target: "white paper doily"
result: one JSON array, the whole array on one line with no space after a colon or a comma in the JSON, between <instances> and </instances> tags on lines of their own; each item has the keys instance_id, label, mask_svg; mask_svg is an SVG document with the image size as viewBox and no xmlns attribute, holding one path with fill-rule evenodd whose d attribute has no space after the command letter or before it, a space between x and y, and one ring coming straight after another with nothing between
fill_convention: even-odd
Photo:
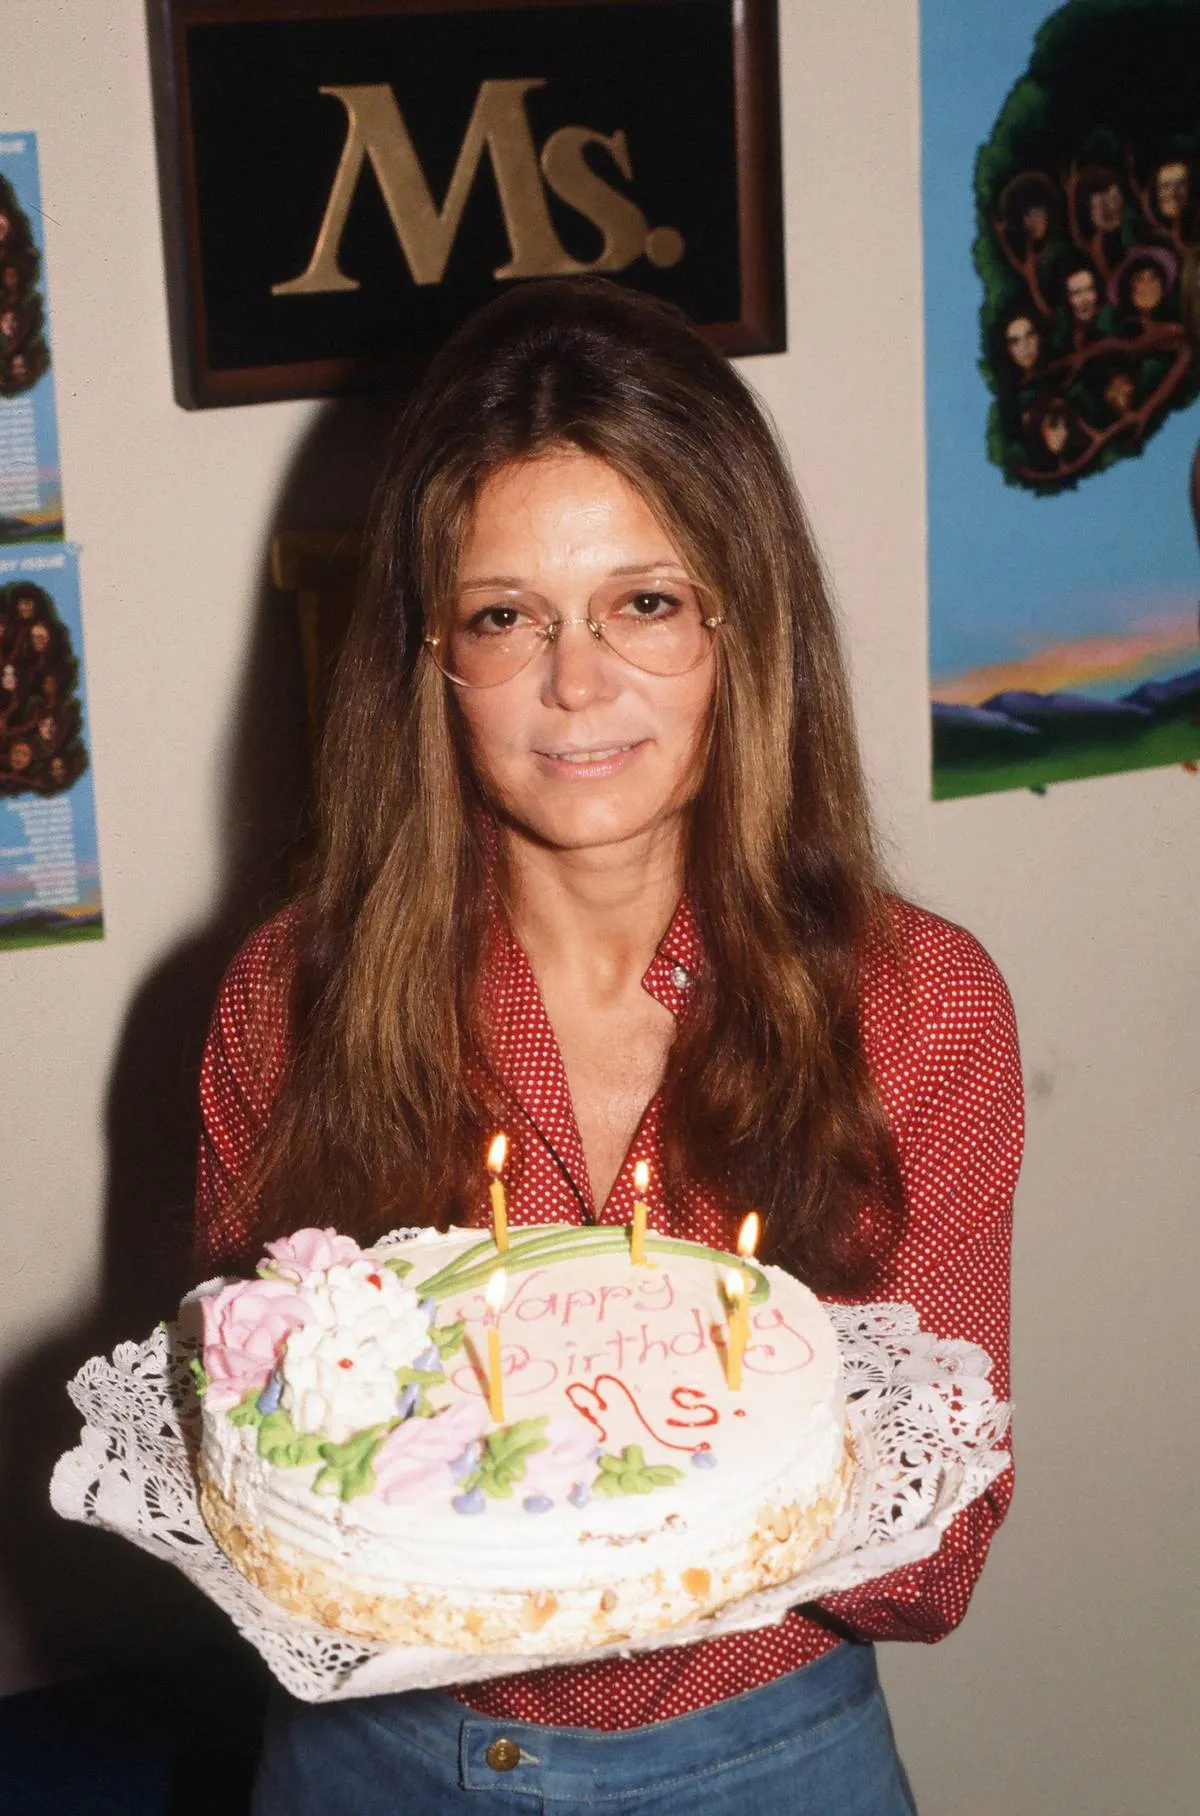
<instances>
[{"instance_id":1,"label":"white paper doily","mask_svg":"<svg viewBox=\"0 0 1200 1816\"><path fill-rule=\"evenodd\" d=\"M97 1355L84 1364L67 1389L84 1422L80 1445L60 1458L51 1478L50 1499L58 1514L112 1531L177 1567L224 1611L292 1695L313 1702L470 1681L567 1662L563 1659L474 1655L422 1647L372 1646L298 1619L275 1606L235 1570L210 1536L200 1513L192 1462L199 1435L199 1408L188 1367L198 1336L186 1302L179 1323L161 1325L145 1343L118 1345L111 1360ZM830 1541L805 1571L788 1582L729 1605L716 1615L638 1644L587 1650L586 1659L675 1644L776 1623L795 1605L862 1583L933 1554L953 1516L987 1489L1010 1461L1003 1446L1010 1408L995 1398L987 1379L990 1358L977 1346L920 1332L916 1311L903 1303L827 1308L841 1348L857 1466L848 1507Z\"/></svg>"}]
</instances>

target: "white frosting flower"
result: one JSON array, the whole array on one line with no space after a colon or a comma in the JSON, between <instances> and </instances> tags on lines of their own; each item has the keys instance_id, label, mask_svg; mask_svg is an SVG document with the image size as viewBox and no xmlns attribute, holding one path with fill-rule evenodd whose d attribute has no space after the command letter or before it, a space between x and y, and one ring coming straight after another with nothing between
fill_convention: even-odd
<instances>
[{"instance_id":1,"label":"white frosting flower","mask_svg":"<svg viewBox=\"0 0 1200 1816\"><path fill-rule=\"evenodd\" d=\"M396 1367L408 1364L431 1344L426 1316L419 1311L417 1293L390 1270L367 1257L329 1267L322 1280L311 1283L311 1302L316 1320L326 1327L353 1331L356 1336L375 1335L397 1356Z\"/></svg>"},{"instance_id":2,"label":"white frosting flower","mask_svg":"<svg viewBox=\"0 0 1200 1816\"><path fill-rule=\"evenodd\" d=\"M281 1403L298 1432L315 1432L340 1444L359 1431L392 1418L396 1414L397 1394L396 1373L375 1339L360 1340L347 1332L328 1331L315 1324L303 1327L304 1342L289 1345L281 1366L282 1386Z\"/></svg>"},{"instance_id":3,"label":"white frosting flower","mask_svg":"<svg viewBox=\"0 0 1200 1816\"><path fill-rule=\"evenodd\" d=\"M412 1365L430 1346L429 1328L414 1291L402 1283L395 1274L365 1258L329 1268L322 1279L311 1282L305 1297L313 1316L300 1333L305 1340L286 1346L279 1368L282 1382L281 1403L298 1431L320 1433L340 1443L358 1431L393 1417L397 1410L397 1369Z\"/></svg>"}]
</instances>

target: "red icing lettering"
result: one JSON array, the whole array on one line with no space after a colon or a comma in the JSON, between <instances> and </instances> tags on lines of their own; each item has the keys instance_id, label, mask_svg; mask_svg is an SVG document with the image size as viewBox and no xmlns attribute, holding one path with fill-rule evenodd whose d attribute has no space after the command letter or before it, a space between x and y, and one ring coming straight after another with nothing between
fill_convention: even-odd
<instances>
[{"instance_id":1,"label":"red icing lettering","mask_svg":"<svg viewBox=\"0 0 1200 1816\"><path fill-rule=\"evenodd\" d=\"M548 1316L554 1318L558 1317L558 1295L552 1292L545 1295L535 1294L530 1291L534 1283L544 1278L546 1270L538 1269L525 1276L518 1282L507 1309L523 1322L536 1321Z\"/></svg>"},{"instance_id":2,"label":"red icing lettering","mask_svg":"<svg viewBox=\"0 0 1200 1816\"><path fill-rule=\"evenodd\" d=\"M564 1390L573 1407L598 1431L602 1441L607 1441L608 1427L598 1415L608 1414L613 1401L613 1392L606 1393L602 1384L607 1384L608 1388L625 1397L629 1407L650 1437L665 1448L691 1453L698 1445L677 1443L663 1437L653 1427L645 1416L634 1393L624 1381L610 1374L601 1374L590 1384L579 1382L572 1383Z\"/></svg>"},{"instance_id":3,"label":"red icing lettering","mask_svg":"<svg viewBox=\"0 0 1200 1816\"><path fill-rule=\"evenodd\" d=\"M506 1392L516 1399L541 1395L554 1386L560 1374L557 1365L547 1357L532 1357L525 1346L505 1344L502 1348L502 1370L506 1383ZM482 1364L470 1359L454 1370L449 1377L453 1384L461 1393L487 1397L488 1385Z\"/></svg>"},{"instance_id":4,"label":"red icing lettering","mask_svg":"<svg viewBox=\"0 0 1200 1816\"><path fill-rule=\"evenodd\" d=\"M788 1324L779 1307L764 1307L751 1318L752 1338L745 1352L744 1365L747 1372L769 1375L779 1375L801 1371L812 1363L815 1353L807 1338ZM782 1332L793 1341L778 1348L773 1342L757 1340L755 1332Z\"/></svg>"},{"instance_id":5,"label":"red icing lettering","mask_svg":"<svg viewBox=\"0 0 1200 1816\"><path fill-rule=\"evenodd\" d=\"M674 1293L670 1275L664 1272L656 1279L639 1281L639 1297L634 1302L635 1310L663 1312L670 1310L674 1302Z\"/></svg>"},{"instance_id":6,"label":"red icing lettering","mask_svg":"<svg viewBox=\"0 0 1200 1816\"><path fill-rule=\"evenodd\" d=\"M679 1411L701 1415L686 1419L666 1418L666 1424L673 1427L689 1428L710 1426L719 1422L719 1414L704 1398L701 1390L680 1385L673 1390L670 1397L672 1403ZM706 1443L697 1447L703 1449L710 1448Z\"/></svg>"},{"instance_id":7,"label":"red icing lettering","mask_svg":"<svg viewBox=\"0 0 1200 1816\"><path fill-rule=\"evenodd\" d=\"M692 1306L691 1311L692 1328L678 1334L670 1340L670 1348L673 1355L681 1357L697 1356L705 1347L709 1339L707 1335L699 1308Z\"/></svg>"},{"instance_id":8,"label":"red icing lettering","mask_svg":"<svg viewBox=\"0 0 1200 1816\"><path fill-rule=\"evenodd\" d=\"M581 1307L595 1307L595 1294L588 1289L576 1288L569 1291L564 1297L562 1323L564 1328L570 1324L572 1314L577 1305Z\"/></svg>"},{"instance_id":9,"label":"red icing lettering","mask_svg":"<svg viewBox=\"0 0 1200 1816\"><path fill-rule=\"evenodd\" d=\"M598 1322L604 1322L606 1305L609 1299L620 1300L628 1300L632 1297L631 1288L621 1285L609 1285L601 1284L599 1288L599 1306L597 1318Z\"/></svg>"}]
</instances>

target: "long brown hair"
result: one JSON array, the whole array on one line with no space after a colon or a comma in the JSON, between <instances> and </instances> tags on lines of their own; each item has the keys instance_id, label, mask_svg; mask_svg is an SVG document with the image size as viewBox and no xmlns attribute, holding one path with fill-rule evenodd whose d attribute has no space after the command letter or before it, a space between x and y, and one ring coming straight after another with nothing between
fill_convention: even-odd
<instances>
[{"instance_id":1,"label":"long brown hair","mask_svg":"<svg viewBox=\"0 0 1200 1816\"><path fill-rule=\"evenodd\" d=\"M857 1007L864 955L886 932L886 900L874 852L834 615L813 542L783 456L747 385L673 308L597 279L522 284L470 320L445 347L403 414L375 504L366 581L339 667L320 767L319 846L313 884L296 908L289 1062L267 1131L243 1185L255 1237L280 1232L313 1213L365 1238L396 1221L443 1223L463 1218L481 1193L481 1149L499 1089L482 1058L481 982L491 899L486 807L468 761L452 692L421 647L424 635L444 625L464 533L483 480L506 464L570 445L608 462L644 496L724 610L706 771L690 815L685 880L707 962L673 1046L663 1087L664 1183L669 1198L689 1179L706 1184L733 1213L753 1203L765 1214L764 1252L827 1289L861 1284L896 1231L901 1208L892 1144L863 1059Z\"/></svg>"}]
</instances>

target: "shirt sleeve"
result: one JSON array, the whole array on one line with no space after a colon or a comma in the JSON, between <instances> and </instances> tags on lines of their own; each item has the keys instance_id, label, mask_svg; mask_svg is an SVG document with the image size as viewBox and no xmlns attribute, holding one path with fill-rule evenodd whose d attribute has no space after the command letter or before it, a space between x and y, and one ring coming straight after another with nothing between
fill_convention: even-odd
<instances>
[{"instance_id":1,"label":"shirt sleeve","mask_svg":"<svg viewBox=\"0 0 1200 1816\"><path fill-rule=\"evenodd\" d=\"M1009 1398L1009 1326L1012 1201L1023 1146L1023 1098L1019 1054L1011 1000L999 972L978 943L962 930L923 914L917 921L910 983L911 1013L901 1020L885 1007L865 1033L875 1072L895 1129L908 1216L905 1236L872 1298L896 1298L916 1306L923 1330L981 1345L992 1359L991 1382L999 1398ZM990 1545L1012 1499L1011 1465L987 1492L954 1517L933 1557L821 1601L815 1610L863 1640L896 1639L940 1640L961 1621Z\"/></svg>"},{"instance_id":2,"label":"shirt sleeve","mask_svg":"<svg viewBox=\"0 0 1200 1816\"><path fill-rule=\"evenodd\" d=\"M241 1194L244 1174L265 1127L282 1078L287 1053L288 1003L293 964L292 917L286 912L263 925L240 949L222 982L204 1050L199 1085L201 1127L198 1157L194 1236L197 1259L207 1266L242 1258L251 1238L252 1218Z\"/></svg>"}]
</instances>

